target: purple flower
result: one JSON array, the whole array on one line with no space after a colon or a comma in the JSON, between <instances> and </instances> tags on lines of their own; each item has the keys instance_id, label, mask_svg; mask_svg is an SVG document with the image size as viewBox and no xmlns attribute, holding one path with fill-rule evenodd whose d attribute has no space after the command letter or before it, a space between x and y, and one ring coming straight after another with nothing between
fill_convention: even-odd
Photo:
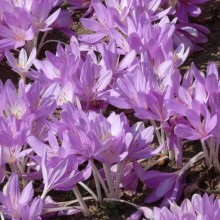
<instances>
[{"instance_id":1,"label":"purple flower","mask_svg":"<svg viewBox=\"0 0 220 220\"><path fill-rule=\"evenodd\" d=\"M193 164L204 157L204 153L200 152L189 161L179 170L172 173L168 173L150 170L151 171L144 172L140 166L137 162L133 162L134 166L134 168L138 176L146 185L152 189L153 189L152 193L145 199L145 202L149 203L157 201L163 198L163 200L161 204L161 206L166 205L168 204L168 200L172 202L178 199L181 195L181 193L183 185L181 182L184 174L186 170L190 168Z\"/></svg>"},{"instance_id":2,"label":"purple flower","mask_svg":"<svg viewBox=\"0 0 220 220\"><path fill-rule=\"evenodd\" d=\"M128 153L124 145L124 141L126 129L128 125L128 122L124 114L116 115L115 113L111 113L109 117L107 119L102 115L100 114L90 113L88 117L89 117L90 123L91 129L92 127L91 135L94 139L97 150L95 154L95 159L96 159L101 162L106 164L111 165L118 162L123 160L127 155Z\"/></svg>"},{"instance_id":3,"label":"purple flower","mask_svg":"<svg viewBox=\"0 0 220 220\"><path fill-rule=\"evenodd\" d=\"M149 86L148 77L143 73L142 68L138 66L134 71L130 72L126 72L123 76L119 78L113 86L112 90L110 92L110 96L108 97L109 103L119 108L126 109L131 109L135 106L139 104L137 95L139 91L140 92L149 91Z\"/></svg>"},{"instance_id":4,"label":"purple flower","mask_svg":"<svg viewBox=\"0 0 220 220\"><path fill-rule=\"evenodd\" d=\"M201 11L201 9L196 5L198 4L202 4L210 0L178 0L177 3L177 10L176 14L177 16L179 21L184 23L188 23L188 14L193 17L196 17L200 15Z\"/></svg>"},{"instance_id":5,"label":"purple flower","mask_svg":"<svg viewBox=\"0 0 220 220\"><path fill-rule=\"evenodd\" d=\"M1 209L1 211L6 218L27 220L32 219L36 220L41 219L40 216L42 212L43 206L43 201L39 198L35 198L33 201L34 192L32 184L32 182L28 183L21 192L20 188L19 179L17 174L12 174L7 183L4 187L3 194L1 191L0 194L0 203L3 205L0 205Z\"/></svg>"},{"instance_id":6,"label":"purple flower","mask_svg":"<svg viewBox=\"0 0 220 220\"><path fill-rule=\"evenodd\" d=\"M72 189L78 182L83 181L87 179L91 176L91 167L90 162L84 170L79 171L78 168L78 162L75 156L71 155L67 156L66 158L54 157L53 157L48 160L47 153L45 150L41 162L41 167L43 176L44 186L44 190L40 198L44 198L49 191L53 189L58 190L68 191Z\"/></svg>"},{"instance_id":7,"label":"purple flower","mask_svg":"<svg viewBox=\"0 0 220 220\"><path fill-rule=\"evenodd\" d=\"M170 203L170 208L164 207L160 209L158 208L154 208L153 211L153 215L155 220L168 220L166 219L175 220L185 219L194 220L202 219L213 220L217 220L220 218L220 214L219 207L220 209L220 204L219 200L214 198L214 195L208 196L208 194L204 194L203 196L197 195L199 194L194 194L192 197L191 202L189 199L185 199L181 204L179 207L176 203Z\"/></svg>"},{"instance_id":8,"label":"purple flower","mask_svg":"<svg viewBox=\"0 0 220 220\"><path fill-rule=\"evenodd\" d=\"M16 49L25 45L26 41L30 41L34 38L33 29L30 22L30 16L26 10L18 8L15 8L13 12L9 13L10 12L4 12L4 23L0 25L0 50L3 51L12 49Z\"/></svg>"},{"instance_id":9,"label":"purple flower","mask_svg":"<svg viewBox=\"0 0 220 220\"><path fill-rule=\"evenodd\" d=\"M144 159L148 159L156 155L162 151L163 146L160 147L154 150L151 148L150 144L152 143L154 136L154 130L153 126L150 126L146 128L144 128L144 123L142 122L136 122L131 128L131 130L128 134L127 132L126 141L126 146L128 151L128 155L125 157L128 159L135 160Z\"/></svg>"},{"instance_id":10,"label":"purple flower","mask_svg":"<svg viewBox=\"0 0 220 220\"><path fill-rule=\"evenodd\" d=\"M140 166L135 162L134 165L135 171L136 171L139 178L149 187L155 190L145 199L145 202L150 203L157 201L163 198L163 200L161 206L169 204L168 203L168 199L172 201L174 201L180 197L181 190L182 186L181 181L182 176L177 172L171 173L167 173L156 171L150 171L144 172Z\"/></svg>"},{"instance_id":11,"label":"purple flower","mask_svg":"<svg viewBox=\"0 0 220 220\"><path fill-rule=\"evenodd\" d=\"M106 100L107 98L108 93L107 89L110 84L112 77L112 72L111 70L107 70L103 68L102 69L100 65L95 64L95 60L93 60L94 55L92 54L88 54L86 58L86 61L83 63L79 79L75 79L76 93L76 94L79 98L81 102L82 108L86 111L90 110L88 109L94 110L106 108L107 104Z\"/></svg>"},{"instance_id":12,"label":"purple flower","mask_svg":"<svg viewBox=\"0 0 220 220\"><path fill-rule=\"evenodd\" d=\"M135 111L135 115L139 118L144 119L159 121L163 121L161 122L168 120L169 116L169 114L167 108L165 104L165 93L151 91L147 94L143 92L139 93L138 94L138 102L140 103L139 106L135 107L137 106L134 107Z\"/></svg>"},{"instance_id":13,"label":"purple flower","mask_svg":"<svg viewBox=\"0 0 220 220\"><path fill-rule=\"evenodd\" d=\"M103 39L104 37L108 36L109 30L109 29L114 27L114 22L112 14L110 9L105 7L99 0L92 0L91 3L95 11L95 13L97 20L96 20L93 18L81 18L80 21L85 27L91 30L97 32L92 34L81 35L79 36L79 40L87 43L96 43Z\"/></svg>"},{"instance_id":14,"label":"purple flower","mask_svg":"<svg viewBox=\"0 0 220 220\"><path fill-rule=\"evenodd\" d=\"M28 71L32 65L33 64L33 60L36 58L36 48L33 48L28 59L27 54L25 50L25 49L22 48L19 54L18 59L17 59L8 51L5 52L8 62L12 69L20 75L22 79L25 79L25 75Z\"/></svg>"},{"instance_id":15,"label":"purple flower","mask_svg":"<svg viewBox=\"0 0 220 220\"><path fill-rule=\"evenodd\" d=\"M58 17L61 10L62 9L58 9L50 15L49 14L52 9L55 5L52 5L55 3L51 3L54 1L50 1L39 0L35 1L32 1L30 9L31 18L32 24L33 29L34 27L35 32L39 32L40 31L44 32L48 30L52 29L51 26L56 20Z\"/></svg>"},{"instance_id":16,"label":"purple flower","mask_svg":"<svg viewBox=\"0 0 220 220\"><path fill-rule=\"evenodd\" d=\"M199 139L204 140L213 135L210 134L215 127L217 123L217 116L211 114L205 104L200 104L202 105L197 105L197 111L191 109L187 110L186 111L186 115L187 119L190 123L189 125L185 124L178 124L175 129L175 134L180 137L183 138L190 140L195 140ZM203 119L200 118L202 117Z\"/></svg>"},{"instance_id":17,"label":"purple flower","mask_svg":"<svg viewBox=\"0 0 220 220\"><path fill-rule=\"evenodd\" d=\"M201 25L194 23L178 23L174 26L176 26L176 29L174 33L173 38L174 44L176 47L180 45L181 43L185 45L185 48L190 48L191 52L198 51L204 49L199 45L205 43L208 41L208 37L205 35L207 35L211 32L207 28Z\"/></svg>"}]
</instances>

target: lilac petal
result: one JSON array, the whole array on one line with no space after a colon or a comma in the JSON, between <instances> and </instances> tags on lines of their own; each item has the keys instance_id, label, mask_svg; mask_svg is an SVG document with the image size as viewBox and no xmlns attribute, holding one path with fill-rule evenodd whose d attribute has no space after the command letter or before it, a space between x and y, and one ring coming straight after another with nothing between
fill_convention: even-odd
<instances>
[{"instance_id":1,"label":"lilac petal","mask_svg":"<svg viewBox=\"0 0 220 220\"><path fill-rule=\"evenodd\" d=\"M173 182L172 179L168 178L166 179L164 179L157 188L155 193L156 197L161 197L165 195L173 186Z\"/></svg>"},{"instance_id":2,"label":"lilac petal","mask_svg":"<svg viewBox=\"0 0 220 220\"><path fill-rule=\"evenodd\" d=\"M24 205L28 203L32 198L34 194L33 185L32 187L32 182L29 182L29 183L23 190L20 197L18 202L20 203L18 204Z\"/></svg>"},{"instance_id":3,"label":"lilac petal","mask_svg":"<svg viewBox=\"0 0 220 220\"><path fill-rule=\"evenodd\" d=\"M115 106L122 109L132 109L134 104L128 100L126 100L126 99L114 96L109 96L108 99L109 103L111 103L111 105Z\"/></svg>"},{"instance_id":4,"label":"lilac petal","mask_svg":"<svg viewBox=\"0 0 220 220\"><path fill-rule=\"evenodd\" d=\"M0 190L0 203L3 205L8 206L9 204L8 205L9 201L8 203L8 197L6 197Z\"/></svg>"},{"instance_id":5,"label":"lilac petal","mask_svg":"<svg viewBox=\"0 0 220 220\"><path fill-rule=\"evenodd\" d=\"M206 91L210 94L212 94L216 92L217 90L218 92L218 86L219 88L218 84L218 81L215 74L209 74L209 76L208 74L206 78L205 85Z\"/></svg>"},{"instance_id":6,"label":"lilac petal","mask_svg":"<svg viewBox=\"0 0 220 220\"><path fill-rule=\"evenodd\" d=\"M185 213L181 216L181 220L195 220L196 217L192 214L190 213Z\"/></svg>"},{"instance_id":7,"label":"lilac petal","mask_svg":"<svg viewBox=\"0 0 220 220\"><path fill-rule=\"evenodd\" d=\"M130 48L127 41L123 36L121 33L120 33L115 29L110 29L109 32L110 37L116 40L117 45L120 46L120 47L122 50L127 52L131 50L128 48Z\"/></svg>"},{"instance_id":8,"label":"lilac petal","mask_svg":"<svg viewBox=\"0 0 220 220\"><path fill-rule=\"evenodd\" d=\"M180 98L185 104L190 106L192 101L192 98L190 94L187 89L183 88L185 87L180 86L179 89L179 96Z\"/></svg>"},{"instance_id":9,"label":"lilac petal","mask_svg":"<svg viewBox=\"0 0 220 220\"><path fill-rule=\"evenodd\" d=\"M97 81L96 85L95 85L97 93L98 92L102 91L110 84L112 77L112 71L108 70L110 71L105 71L100 77Z\"/></svg>"},{"instance_id":10,"label":"lilac petal","mask_svg":"<svg viewBox=\"0 0 220 220\"><path fill-rule=\"evenodd\" d=\"M185 6L181 4L180 6L180 2L178 5L177 12L178 19L179 21L184 23L188 23L188 15L186 6Z\"/></svg>"},{"instance_id":11,"label":"lilac petal","mask_svg":"<svg viewBox=\"0 0 220 220\"><path fill-rule=\"evenodd\" d=\"M94 31L98 31L97 32L103 29L99 27L101 26L100 25L96 20L89 18L81 18L80 21L83 25L84 26L89 29Z\"/></svg>"},{"instance_id":12,"label":"lilac petal","mask_svg":"<svg viewBox=\"0 0 220 220\"><path fill-rule=\"evenodd\" d=\"M7 193L12 205L18 204L17 203L20 196L20 189L18 175L16 174L12 174L10 178L9 179L8 184Z\"/></svg>"},{"instance_id":13,"label":"lilac petal","mask_svg":"<svg viewBox=\"0 0 220 220\"><path fill-rule=\"evenodd\" d=\"M171 60L167 60L165 61L159 65L158 70L158 74L160 78L164 78L166 75L171 74L172 74L172 73L174 69L173 65L173 61Z\"/></svg>"},{"instance_id":14,"label":"lilac petal","mask_svg":"<svg viewBox=\"0 0 220 220\"><path fill-rule=\"evenodd\" d=\"M27 61L27 54L25 50L23 49L25 48L22 48L19 54L18 61L19 64L23 67L24 67Z\"/></svg>"},{"instance_id":15,"label":"lilac petal","mask_svg":"<svg viewBox=\"0 0 220 220\"><path fill-rule=\"evenodd\" d=\"M48 147L47 145L42 142L37 138L34 136L32 135L27 138L27 142L31 147L37 155L42 156L43 156L43 155L45 151Z\"/></svg>"},{"instance_id":16,"label":"lilac petal","mask_svg":"<svg viewBox=\"0 0 220 220\"><path fill-rule=\"evenodd\" d=\"M27 149L22 151L17 155L16 159L19 159L24 157L30 154L33 150L34 149Z\"/></svg>"},{"instance_id":17,"label":"lilac petal","mask_svg":"<svg viewBox=\"0 0 220 220\"><path fill-rule=\"evenodd\" d=\"M100 21L105 24L108 23L107 19L106 21L108 13L108 12L106 8L101 2L97 0L93 0L92 3L92 5L95 11L98 16Z\"/></svg>"},{"instance_id":18,"label":"lilac petal","mask_svg":"<svg viewBox=\"0 0 220 220\"><path fill-rule=\"evenodd\" d=\"M159 197L157 197L155 189L152 193L151 191L151 194L143 200L145 201L143 202L148 203L152 203L157 201L161 199L163 196Z\"/></svg>"},{"instance_id":19,"label":"lilac petal","mask_svg":"<svg viewBox=\"0 0 220 220\"><path fill-rule=\"evenodd\" d=\"M132 50L126 54L124 58L123 58L119 64L119 70L122 70L129 66L133 61L136 56L136 52L133 50Z\"/></svg>"},{"instance_id":20,"label":"lilac petal","mask_svg":"<svg viewBox=\"0 0 220 220\"><path fill-rule=\"evenodd\" d=\"M61 9L60 8L57 10L47 18L45 22L48 27L53 23L55 22L55 21L58 17L60 13Z\"/></svg>"},{"instance_id":21,"label":"lilac petal","mask_svg":"<svg viewBox=\"0 0 220 220\"><path fill-rule=\"evenodd\" d=\"M218 71L217 64L216 66L215 62L210 62L210 63L207 68L207 75L209 75L214 74L216 77L217 80L219 76Z\"/></svg>"},{"instance_id":22,"label":"lilac petal","mask_svg":"<svg viewBox=\"0 0 220 220\"><path fill-rule=\"evenodd\" d=\"M141 119L155 120L159 120L160 122L160 120L154 113L147 110L141 107L135 107L135 116Z\"/></svg>"},{"instance_id":23,"label":"lilac petal","mask_svg":"<svg viewBox=\"0 0 220 220\"><path fill-rule=\"evenodd\" d=\"M165 104L169 112L172 112L174 114L178 114L184 116L187 114L185 112L187 108L186 107L186 106L181 103L177 102L179 101L173 100L167 100Z\"/></svg>"},{"instance_id":24,"label":"lilac petal","mask_svg":"<svg viewBox=\"0 0 220 220\"><path fill-rule=\"evenodd\" d=\"M160 216L160 220L169 220L167 219L172 220L176 220L176 219L167 207L163 207L161 210Z\"/></svg>"},{"instance_id":25,"label":"lilac petal","mask_svg":"<svg viewBox=\"0 0 220 220\"><path fill-rule=\"evenodd\" d=\"M42 157L41 166L41 167L43 178L44 184L47 189L49 186L48 174L47 167L47 152L45 149Z\"/></svg>"},{"instance_id":26,"label":"lilac petal","mask_svg":"<svg viewBox=\"0 0 220 220\"><path fill-rule=\"evenodd\" d=\"M203 85L205 84L205 79L204 78L196 67L194 63L192 63L191 68L190 70L196 79Z\"/></svg>"},{"instance_id":27,"label":"lilac petal","mask_svg":"<svg viewBox=\"0 0 220 220\"><path fill-rule=\"evenodd\" d=\"M157 10L161 3L162 2L157 0L154 0L150 1L150 2L148 6L148 9L152 11L153 12L155 12Z\"/></svg>"},{"instance_id":28,"label":"lilac petal","mask_svg":"<svg viewBox=\"0 0 220 220\"><path fill-rule=\"evenodd\" d=\"M216 126L218 121L217 116L218 115L214 115L211 119L206 125L206 131L208 135Z\"/></svg>"},{"instance_id":29,"label":"lilac petal","mask_svg":"<svg viewBox=\"0 0 220 220\"><path fill-rule=\"evenodd\" d=\"M197 130L202 127L200 120L200 117L199 112L193 111L195 110L191 110L196 108L195 107L199 108L197 107L200 107L196 105L192 105L192 108L193 109L187 109L186 112L186 116L188 120L195 129ZM199 109L197 110L199 111Z\"/></svg>"},{"instance_id":30,"label":"lilac petal","mask_svg":"<svg viewBox=\"0 0 220 220\"><path fill-rule=\"evenodd\" d=\"M13 39L3 38L5 39L1 39L0 42L0 50L3 51L7 50L14 49L18 48L18 46L16 46L16 41L12 40ZM23 44L22 42L20 46L23 46L24 45L24 41Z\"/></svg>"},{"instance_id":31,"label":"lilac petal","mask_svg":"<svg viewBox=\"0 0 220 220\"><path fill-rule=\"evenodd\" d=\"M200 101L198 102L204 103L202 102L206 103L208 99L208 96L205 89L204 85L203 85L199 82L195 82L195 92L194 99Z\"/></svg>"},{"instance_id":32,"label":"lilac petal","mask_svg":"<svg viewBox=\"0 0 220 220\"><path fill-rule=\"evenodd\" d=\"M135 50L137 51L141 50L140 49L143 45L141 41L140 36L136 33L131 33L128 37L128 42L130 47Z\"/></svg>"},{"instance_id":33,"label":"lilac petal","mask_svg":"<svg viewBox=\"0 0 220 220\"><path fill-rule=\"evenodd\" d=\"M5 53L7 59L9 63L12 68L17 67L17 61L10 51L7 50Z\"/></svg>"},{"instance_id":34,"label":"lilac petal","mask_svg":"<svg viewBox=\"0 0 220 220\"><path fill-rule=\"evenodd\" d=\"M12 31L8 28L1 24L0 25L0 36L5 38L9 38L13 39L14 35Z\"/></svg>"},{"instance_id":35,"label":"lilac petal","mask_svg":"<svg viewBox=\"0 0 220 220\"><path fill-rule=\"evenodd\" d=\"M157 171L153 171L151 170L146 172L144 171L143 170L137 162L133 162L134 168L136 173L140 179L144 182L151 188L155 188L159 186L161 182L161 179L170 178L175 174L169 173L165 173Z\"/></svg>"},{"instance_id":36,"label":"lilac petal","mask_svg":"<svg viewBox=\"0 0 220 220\"><path fill-rule=\"evenodd\" d=\"M56 167L50 169L52 170L49 176L49 181L48 179L50 187L53 188L54 185L62 178L65 173L67 169L68 163L68 158L66 158L62 160Z\"/></svg>"},{"instance_id":37,"label":"lilac petal","mask_svg":"<svg viewBox=\"0 0 220 220\"><path fill-rule=\"evenodd\" d=\"M90 43L96 43L100 41L102 39L107 35L104 31L104 33L100 32L102 33L87 34L83 35L79 35L79 40L83 42Z\"/></svg>"},{"instance_id":38,"label":"lilac petal","mask_svg":"<svg viewBox=\"0 0 220 220\"><path fill-rule=\"evenodd\" d=\"M198 132L194 129L186 125L180 124L181 125L177 125L175 128L174 133L178 136L185 139L192 140L197 140L201 138L201 136L199 132Z\"/></svg>"},{"instance_id":39,"label":"lilac petal","mask_svg":"<svg viewBox=\"0 0 220 220\"><path fill-rule=\"evenodd\" d=\"M36 58L37 52L36 48L34 47L31 52L29 57L26 63L26 66L31 66L33 62L34 59Z\"/></svg>"},{"instance_id":40,"label":"lilac petal","mask_svg":"<svg viewBox=\"0 0 220 220\"><path fill-rule=\"evenodd\" d=\"M138 209L137 211L127 218L127 220L140 220L142 215L142 210Z\"/></svg>"},{"instance_id":41,"label":"lilac petal","mask_svg":"<svg viewBox=\"0 0 220 220\"><path fill-rule=\"evenodd\" d=\"M200 15L201 14L201 10L198 6L194 5L189 5L188 10L189 14L194 17L196 17Z\"/></svg>"},{"instance_id":42,"label":"lilac petal","mask_svg":"<svg viewBox=\"0 0 220 220\"><path fill-rule=\"evenodd\" d=\"M37 216L41 215L43 208L43 200L39 198L35 198L32 203L30 207L30 211L29 214L30 218L34 218L32 217Z\"/></svg>"}]
</instances>

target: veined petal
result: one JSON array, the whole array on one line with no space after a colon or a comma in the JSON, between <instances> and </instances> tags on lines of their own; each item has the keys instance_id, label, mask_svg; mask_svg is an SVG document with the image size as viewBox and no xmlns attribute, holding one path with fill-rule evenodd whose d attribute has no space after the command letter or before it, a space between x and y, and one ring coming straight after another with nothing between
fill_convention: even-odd
<instances>
[{"instance_id":1,"label":"veined petal","mask_svg":"<svg viewBox=\"0 0 220 220\"><path fill-rule=\"evenodd\" d=\"M102 28L101 28L99 23L95 20L90 18L81 18L80 21L83 25L84 26L89 29L95 31L99 31L104 29Z\"/></svg>"},{"instance_id":2,"label":"veined petal","mask_svg":"<svg viewBox=\"0 0 220 220\"><path fill-rule=\"evenodd\" d=\"M179 124L181 125L177 125L175 128L174 133L178 136L185 139L192 140L197 140L201 138L201 134L199 132L192 128L187 125Z\"/></svg>"},{"instance_id":3,"label":"veined petal","mask_svg":"<svg viewBox=\"0 0 220 220\"><path fill-rule=\"evenodd\" d=\"M23 190L20 197L18 202L20 203L18 204L25 205L32 199L32 198L34 194L33 185L32 187L32 182L29 182L29 183Z\"/></svg>"},{"instance_id":4,"label":"veined petal","mask_svg":"<svg viewBox=\"0 0 220 220\"><path fill-rule=\"evenodd\" d=\"M95 33L93 34L87 34L79 35L79 40L87 43L96 43L98 42L108 34L104 33Z\"/></svg>"},{"instance_id":5,"label":"veined petal","mask_svg":"<svg viewBox=\"0 0 220 220\"><path fill-rule=\"evenodd\" d=\"M60 8L57 10L51 15L47 18L45 22L48 28L56 19L57 19L60 13L61 9Z\"/></svg>"}]
</instances>

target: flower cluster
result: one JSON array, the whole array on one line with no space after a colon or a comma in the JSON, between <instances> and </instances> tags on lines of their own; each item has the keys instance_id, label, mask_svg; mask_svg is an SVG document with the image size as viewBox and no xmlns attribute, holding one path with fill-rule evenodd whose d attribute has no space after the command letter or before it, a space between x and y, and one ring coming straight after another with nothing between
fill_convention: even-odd
<instances>
[{"instance_id":1,"label":"flower cluster","mask_svg":"<svg viewBox=\"0 0 220 220\"><path fill-rule=\"evenodd\" d=\"M190 53L200 50L203 43L207 41L208 28L190 22L190 16L198 16L201 11L197 5L207 0L179 0L175 2L163 0L107 0L103 1L95 0L88 1L80 0L0 0L0 59L6 58L8 64L21 78L17 87L9 80L4 84L0 81L0 168L0 183L6 186L0 193L0 219L43 219L49 216L72 215L81 212L87 217L91 216L85 201L92 199L101 204L104 199L119 199L121 188L134 194L139 180L153 190L150 196L145 199L146 203L162 200L161 206L171 204L171 209L163 208L156 208L145 218L162 219L196 219L202 216L207 216L211 219L217 219L218 213L210 210L218 208L218 201L213 202L213 197L195 195L191 201L185 200L180 208L174 203L181 195L186 171L199 161L204 160L207 166L213 165L216 171L220 174L220 163L218 158L220 141L219 137L220 123L220 91L219 74L215 63L210 63L205 74L199 71L193 63L185 74L181 74L179 69ZM202 150L185 164L182 159L183 147L183 140L200 140ZM170 173L148 170L164 158L168 158L176 164L177 171ZM75 15L79 11L83 15L80 19L81 25L90 30L85 34L78 35L70 29L72 23L71 12ZM52 192L57 191L74 192L75 200L60 202L54 202ZM53 29L64 32L69 38L68 43L47 36L49 32L55 33ZM137 121L131 123L124 111L116 115L114 109L129 110L135 116ZM47 43L57 43L56 52L41 51ZM85 189L90 196L82 197L78 185ZM139 207L137 212L130 219L140 216L145 208ZM210 204L210 209L206 212L201 204ZM147 161L148 165L143 169L142 161ZM89 185L91 178L95 186Z\"/></svg>"},{"instance_id":2,"label":"flower cluster","mask_svg":"<svg viewBox=\"0 0 220 220\"><path fill-rule=\"evenodd\" d=\"M161 208L155 208L152 210L145 207L138 207L138 211L128 218L131 220L140 219L142 215L146 218L142 219L159 220L166 220L168 219L173 220L188 219L195 220L204 219L204 218L208 220L215 220L219 219L220 215L219 209L220 205L220 204L219 200L214 198L214 195L209 196L205 193L202 197L198 194L194 194L191 200L187 199L186 199L182 202L180 206L179 206L175 203L170 203L170 208L165 207Z\"/></svg>"}]
</instances>

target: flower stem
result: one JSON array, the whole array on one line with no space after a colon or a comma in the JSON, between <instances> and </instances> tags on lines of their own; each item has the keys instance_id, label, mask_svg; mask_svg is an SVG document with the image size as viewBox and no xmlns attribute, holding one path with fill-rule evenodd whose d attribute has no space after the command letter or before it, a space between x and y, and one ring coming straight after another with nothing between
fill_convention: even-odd
<instances>
[{"instance_id":1,"label":"flower stem","mask_svg":"<svg viewBox=\"0 0 220 220\"><path fill-rule=\"evenodd\" d=\"M118 202L125 203L134 207L137 209L141 208L140 207L140 206L135 204L131 202L120 199L112 198L105 198L102 200L107 201L113 201Z\"/></svg>"},{"instance_id":2,"label":"flower stem","mask_svg":"<svg viewBox=\"0 0 220 220\"><path fill-rule=\"evenodd\" d=\"M205 155L205 161L207 166L210 167L211 163L212 164L209 157L208 151L206 145L204 141L201 141L202 148Z\"/></svg>"},{"instance_id":3,"label":"flower stem","mask_svg":"<svg viewBox=\"0 0 220 220\"><path fill-rule=\"evenodd\" d=\"M125 160L122 161L118 164L117 171L115 186L115 197L118 198L119 198L119 187L122 174L122 173L127 162L126 158Z\"/></svg>"},{"instance_id":4,"label":"flower stem","mask_svg":"<svg viewBox=\"0 0 220 220\"><path fill-rule=\"evenodd\" d=\"M88 208L79 191L77 186L74 186L73 189L73 191L76 197L79 202L80 205L82 209L82 211L85 217L90 217L89 209Z\"/></svg>"},{"instance_id":5,"label":"flower stem","mask_svg":"<svg viewBox=\"0 0 220 220\"><path fill-rule=\"evenodd\" d=\"M93 174L96 188L97 193L98 197L99 204L100 203L102 202L102 196L101 191L100 184L97 171L96 167L93 160L91 160Z\"/></svg>"},{"instance_id":6,"label":"flower stem","mask_svg":"<svg viewBox=\"0 0 220 220\"><path fill-rule=\"evenodd\" d=\"M88 191L97 202L98 200L98 198L94 192L86 185L82 182L79 182L79 186L80 184L86 191L87 189L87 193Z\"/></svg>"},{"instance_id":7,"label":"flower stem","mask_svg":"<svg viewBox=\"0 0 220 220\"><path fill-rule=\"evenodd\" d=\"M162 142L162 141L160 133L158 129L157 128L156 124L154 120L150 120L150 121L154 128L158 141L161 146Z\"/></svg>"},{"instance_id":8,"label":"flower stem","mask_svg":"<svg viewBox=\"0 0 220 220\"><path fill-rule=\"evenodd\" d=\"M0 214L1 220L5 220L3 213L0 212Z\"/></svg>"}]
</instances>

